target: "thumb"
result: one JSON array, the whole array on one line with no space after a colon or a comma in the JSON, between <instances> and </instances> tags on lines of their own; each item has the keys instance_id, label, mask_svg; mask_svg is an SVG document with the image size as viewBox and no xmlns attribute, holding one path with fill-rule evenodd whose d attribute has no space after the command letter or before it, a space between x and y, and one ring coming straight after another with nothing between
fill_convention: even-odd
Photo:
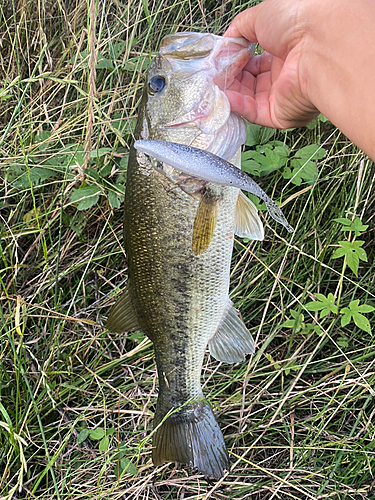
<instances>
[{"instance_id":1,"label":"thumb","mask_svg":"<svg viewBox=\"0 0 375 500\"><path fill-rule=\"evenodd\" d=\"M227 30L224 34L224 36L233 37L243 37L250 41L254 43L258 43L258 39L255 30L255 26L258 14L262 4L258 4L257 6L244 10L235 17Z\"/></svg>"}]
</instances>

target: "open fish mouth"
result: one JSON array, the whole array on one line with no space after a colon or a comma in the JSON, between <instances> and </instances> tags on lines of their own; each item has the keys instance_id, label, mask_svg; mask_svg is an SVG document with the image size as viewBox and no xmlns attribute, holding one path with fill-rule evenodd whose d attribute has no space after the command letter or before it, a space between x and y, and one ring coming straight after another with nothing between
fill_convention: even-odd
<instances>
[{"instance_id":1,"label":"open fish mouth","mask_svg":"<svg viewBox=\"0 0 375 500\"><path fill-rule=\"evenodd\" d=\"M196 33L176 34L164 37L159 53L160 60L167 61L170 70L170 74L184 82L186 86L190 85L192 89L196 86L197 78L202 81L199 92L191 102L191 106L183 109L169 120L165 120L162 128L195 126L204 133L212 133L217 131L226 121L230 114L230 105L223 91L231 85L238 74L249 60L252 54L252 45L246 39L238 38L220 37L212 34Z\"/></svg>"},{"instance_id":2,"label":"open fish mouth","mask_svg":"<svg viewBox=\"0 0 375 500\"><path fill-rule=\"evenodd\" d=\"M174 70L179 70L183 69L185 61L189 61L189 67L191 72L194 68L194 61L196 61L196 67L197 71L207 70L211 75L215 84L223 91L232 84L234 79L243 68L249 60L252 54L253 44L242 38L222 37L212 34L187 32L183 34L179 33L174 34L164 37L159 51L160 55L168 58Z\"/></svg>"}]
</instances>

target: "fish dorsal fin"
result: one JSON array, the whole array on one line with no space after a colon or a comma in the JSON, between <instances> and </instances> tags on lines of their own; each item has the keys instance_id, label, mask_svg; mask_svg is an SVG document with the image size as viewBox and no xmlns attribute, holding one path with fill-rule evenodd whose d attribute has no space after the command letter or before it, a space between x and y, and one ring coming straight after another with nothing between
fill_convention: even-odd
<instances>
[{"instance_id":1,"label":"fish dorsal fin","mask_svg":"<svg viewBox=\"0 0 375 500\"><path fill-rule=\"evenodd\" d=\"M228 363L235 363L244 361L247 354L253 354L255 350L253 338L245 325L239 315L239 311L235 309L230 299L228 298L225 310L215 334L209 341L208 345L210 353L217 360Z\"/></svg>"},{"instance_id":2,"label":"fish dorsal fin","mask_svg":"<svg viewBox=\"0 0 375 500\"><path fill-rule=\"evenodd\" d=\"M248 197L240 190L236 205L235 214L235 234L238 236L260 241L264 239L264 230L262 222L258 214L258 210Z\"/></svg>"},{"instance_id":3,"label":"fish dorsal fin","mask_svg":"<svg viewBox=\"0 0 375 500\"><path fill-rule=\"evenodd\" d=\"M212 192L211 189L207 189L201 199L198 208L197 214L194 222L192 238L192 252L196 255L202 254L208 247L213 236L216 225L218 214L221 196Z\"/></svg>"},{"instance_id":4,"label":"fish dorsal fin","mask_svg":"<svg viewBox=\"0 0 375 500\"><path fill-rule=\"evenodd\" d=\"M116 333L121 333L130 331L139 330L139 324L137 319L136 314L130 299L129 293L127 287L123 292L111 309L106 325L106 328L110 331Z\"/></svg>"}]
</instances>

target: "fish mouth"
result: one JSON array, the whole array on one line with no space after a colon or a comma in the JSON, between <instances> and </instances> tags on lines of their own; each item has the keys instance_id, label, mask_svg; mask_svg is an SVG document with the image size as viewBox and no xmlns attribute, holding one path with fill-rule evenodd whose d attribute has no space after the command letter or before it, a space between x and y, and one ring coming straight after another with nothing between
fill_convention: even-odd
<instances>
[{"instance_id":1,"label":"fish mouth","mask_svg":"<svg viewBox=\"0 0 375 500\"><path fill-rule=\"evenodd\" d=\"M164 128L168 129L169 128L173 128L187 126L195 122L194 121L193 119L192 121L186 122L178 122L164 125L163 129Z\"/></svg>"},{"instance_id":2,"label":"fish mouth","mask_svg":"<svg viewBox=\"0 0 375 500\"><path fill-rule=\"evenodd\" d=\"M159 51L160 55L168 59L174 69L179 70L188 60L190 68L195 63L200 70L208 70L212 77L215 84L223 91L231 85L235 78L247 63L252 55L254 45L244 38L225 37L204 33L185 32L187 33L176 33L163 38Z\"/></svg>"},{"instance_id":3,"label":"fish mouth","mask_svg":"<svg viewBox=\"0 0 375 500\"><path fill-rule=\"evenodd\" d=\"M166 59L171 67L171 72L187 73L186 81L200 73L207 84L212 90L203 94L190 108L182 110L180 114L170 121L163 124L163 128L195 127L206 133L212 134L222 126L228 120L230 113L230 104L223 91L230 86L251 57L253 44L242 38L223 37L210 34L189 32L187 33L178 33L166 36L162 41L159 52L161 58Z\"/></svg>"},{"instance_id":4,"label":"fish mouth","mask_svg":"<svg viewBox=\"0 0 375 500\"><path fill-rule=\"evenodd\" d=\"M207 133L211 133L215 132L226 122L229 117L230 113L230 107L229 102L224 93L223 95L225 100L227 101L225 106L221 106L221 108L218 112L214 107L210 112L206 114L199 114L191 116L191 119L186 120L186 117L182 117L172 122L163 125L163 129L173 129L185 127L197 128L202 132Z\"/></svg>"},{"instance_id":5,"label":"fish mouth","mask_svg":"<svg viewBox=\"0 0 375 500\"><path fill-rule=\"evenodd\" d=\"M206 114L196 114L189 120L185 120L181 118L178 120L165 124L163 128L173 128L191 126L197 127L198 124L203 120L207 120L209 116Z\"/></svg>"}]
</instances>

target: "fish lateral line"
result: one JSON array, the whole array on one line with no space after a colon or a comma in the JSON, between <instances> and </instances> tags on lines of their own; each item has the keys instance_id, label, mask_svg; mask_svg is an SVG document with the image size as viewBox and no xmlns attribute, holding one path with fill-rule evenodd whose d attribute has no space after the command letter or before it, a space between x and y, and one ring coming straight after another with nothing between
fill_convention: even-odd
<instances>
[{"instance_id":1,"label":"fish lateral line","mask_svg":"<svg viewBox=\"0 0 375 500\"><path fill-rule=\"evenodd\" d=\"M134 144L134 149L154 158L160 162L164 162L184 173L203 180L217 184L239 188L256 196L265 202L268 212L273 219L284 226L288 232L293 233L294 229L288 222L278 205L252 180L250 176L226 160L210 152L198 148L177 143L159 140L137 140Z\"/></svg>"}]
</instances>

